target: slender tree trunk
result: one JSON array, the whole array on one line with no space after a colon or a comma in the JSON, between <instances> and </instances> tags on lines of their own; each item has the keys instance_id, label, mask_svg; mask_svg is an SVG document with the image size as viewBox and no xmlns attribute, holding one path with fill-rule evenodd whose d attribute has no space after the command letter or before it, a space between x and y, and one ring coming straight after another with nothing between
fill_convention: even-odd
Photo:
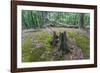
<instances>
[{"instance_id":1,"label":"slender tree trunk","mask_svg":"<svg viewBox=\"0 0 100 73\"><path fill-rule=\"evenodd\" d=\"M36 22L35 24L34 19L32 11L30 12L32 21L32 26L34 23L34 29L36 29Z\"/></svg>"},{"instance_id":2,"label":"slender tree trunk","mask_svg":"<svg viewBox=\"0 0 100 73\"><path fill-rule=\"evenodd\" d=\"M43 11L42 13L44 24L46 27L48 20L48 12L47 11Z\"/></svg>"},{"instance_id":3,"label":"slender tree trunk","mask_svg":"<svg viewBox=\"0 0 100 73\"><path fill-rule=\"evenodd\" d=\"M80 16L80 23L79 28L82 28L83 30L84 26L84 13L81 13Z\"/></svg>"}]
</instances>

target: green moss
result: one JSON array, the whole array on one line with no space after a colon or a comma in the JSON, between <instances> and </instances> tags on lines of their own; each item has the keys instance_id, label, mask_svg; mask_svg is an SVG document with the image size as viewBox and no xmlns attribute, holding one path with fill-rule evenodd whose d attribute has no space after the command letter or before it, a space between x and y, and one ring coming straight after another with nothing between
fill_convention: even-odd
<instances>
[{"instance_id":1,"label":"green moss","mask_svg":"<svg viewBox=\"0 0 100 73\"><path fill-rule=\"evenodd\" d=\"M52 61L53 59L51 58L53 58L52 54L51 54L55 47L52 47L50 44L51 39L52 41L52 35L47 32L42 30L43 31L39 31L33 32L25 38L24 42L22 42L22 62L29 62L44 61ZM76 41L77 46L82 49L83 53L85 58L89 58L90 51L89 53L90 50L89 47L90 49L89 44L89 39L83 34L79 34L76 32L69 31L68 33L67 33L69 38L74 38ZM32 37L34 37L36 41L37 40L39 41L36 43L42 43L42 45L43 47L38 48L34 45L36 44L32 44L32 39L31 41ZM33 51L31 54L30 51L30 47ZM59 59L62 60L63 60L63 58Z\"/></svg>"},{"instance_id":2,"label":"green moss","mask_svg":"<svg viewBox=\"0 0 100 73\"><path fill-rule=\"evenodd\" d=\"M84 58L89 58L90 51L89 47L90 49L89 44L89 40L86 36L82 35L78 35L78 37L75 37L76 41L78 47L82 49L84 56Z\"/></svg>"},{"instance_id":3,"label":"green moss","mask_svg":"<svg viewBox=\"0 0 100 73\"><path fill-rule=\"evenodd\" d=\"M29 61L30 53L29 55L30 50L29 49L30 47L28 46L31 46L31 40L30 39L32 38L29 37L28 36L22 44L22 61L25 62Z\"/></svg>"},{"instance_id":4,"label":"green moss","mask_svg":"<svg viewBox=\"0 0 100 73\"><path fill-rule=\"evenodd\" d=\"M68 32L68 36L71 38L74 38L77 34L74 32Z\"/></svg>"},{"instance_id":5,"label":"green moss","mask_svg":"<svg viewBox=\"0 0 100 73\"><path fill-rule=\"evenodd\" d=\"M81 33L82 34L78 34L78 32L68 32L68 35L70 38L74 38L78 47L82 49L84 57L84 58L88 59L86 58L89 58L90 51L89 47L90 49L89 44L89 40L85 35Z\"/></svg>"},{"instance_id":6,"label":"green moss","mask_svg":"<svg viewBox=\"0 0 100 73\"><path fill-rule=\"evenodd\" d=\"M32 54L30 54L30 58L29 61L31 62L35 61L33 62L37 61L41 61L41 57L40 59L41 55L45 52L45 49L44 48L38 49L37 48L33 50Z\"/></svg>"},{"instance_id":7,"label":"green moss","mask_svg":"<svg viewBox=\"0 0 100 73\"><path fill-rule=\"evenodd\" d=\"M26 37L24 43L23 41L22 49L23 47L22 53L23 51L22 55L23 53L23 57L22 61L25 62L31 62L35 61L33 62L38 61L43 61L47 60L45 61L50 60L52 59L50 58L51 56L50 52L52 51L52 46L51 48L50 42L52 38L52 35L47 32L43 31L36 31L38 32L33 32L32 34L34 38L35 36L35 40L38 40L38 43L42 43L43 45L43 47L41 48L35 48L37 47L33 45L31 39L33 37L28 36ZM32 50L33 48L33 51L30 55L30 49L29 51L30 47L30 45ZM41 55L42 57L44 53L45 55L45 57L41 58ZM48 52L50 53L45 53Z\"/></svg>"},{"instance_id":8,"label":"green moss","mask_svg":"<svg viewBox=\"0 0 100 73\"><path fill-rule=\"evenodd\" d=\"M33 33L37 40L41 43L43 43L43 46L46 48L44 49L51 50L51 47L50 42L52 39L52 35L46 32L42 31L40 32Z\"/></svg>"}]
</instances>

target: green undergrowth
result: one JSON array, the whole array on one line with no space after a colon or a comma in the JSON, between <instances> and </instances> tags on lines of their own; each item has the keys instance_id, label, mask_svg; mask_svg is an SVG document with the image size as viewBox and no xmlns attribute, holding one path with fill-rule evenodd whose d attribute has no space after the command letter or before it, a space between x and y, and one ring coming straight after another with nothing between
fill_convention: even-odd
<instances>
[{"instance_id":1,"label":"green undergrowth","mask_svg":"<svg viewBox=\"0 0 100 73\"><path fill-rule=\"evenodd\" d=\"M41 43L42 43L42 47L38 48L35 46L36 44L32 44L32 39L31 41L32 37L27 36L23 44L22 45L23 50L22 51L23 57L22 61L25 62L31 62L35 61L33 62L38 61L51 61L52 59L51 50L52 52L52 45L51 47L50 42L52 39L52 35L44 31L40 31L38 32L39 31L35 32L32 33L33 37L35 37L35 40L37 40L37 44ZM32 53L30 53L30 49L32 49Z\"/></svg>"},{"instance_id":2,"label":"green undergrowth","mask_svg":"<svg viewBox=\"0 0 100 73\"><path fill-rule=\"evenodd\" d=\"M27 37L22 44L22 61L27 62L28 62L30 57L30 54L29 51L30 53L29 46L31 46L31 37Z\"/></svg>"},{"instance_id":3,"label":"green undergrowth","mask_svg":"<svg viewBox=\"0 0 100 73\"><path fill-rule=\"evenodd\" d=\"M85 59L87 59L91 56L89 56L90 54L90 50L89 47L90 49L89 45L89 41L88 37L81 33L81 34L74 32L68 32L68 34L70 38L74 38L76 42L78 48L79 46L80 50L81 48Z\"/></svg>"},{"instance_id":4,"label":"green undergrowth","mask_svg":"<svg viewBox=\"0 0 100 73\"><path fill-rule=\"evenodd\" d=\"M36 32L32 32L31 35L26 36L24 42L22 42L22 62L30 62L45 61L52 61L53 59L53 58L52 54L51 54L54 49L55 48L50 45L50 41L52 40L52 35L49 33L45 31L38 31ZM89 57L90 52L88 51L90 51L89 46L89 39L83 34L79 34L76 32L70 32L72 31L68 32L68 37L70 38L74 38L78 47L82 49L83 53L85 59L88 59ZM32 37L38 42L33 44L32 43L32 39L31 41ZM37 44L42 44L42 47L36 47ZM31 48L32 52L30 50ZM26 34L25 32L24 34Z\"/></svg>"}]
</instances>

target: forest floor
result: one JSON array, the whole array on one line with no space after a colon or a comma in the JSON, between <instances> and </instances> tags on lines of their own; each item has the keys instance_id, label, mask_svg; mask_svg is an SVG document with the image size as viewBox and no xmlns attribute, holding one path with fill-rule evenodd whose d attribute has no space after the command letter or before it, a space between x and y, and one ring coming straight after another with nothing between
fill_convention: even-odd
<instances>
[{"instance_id":1,"label":"forest floor","mask_svg":"<svg viewBox=\"0 0 100 73\"><path fill-rule=\"evenodd\" d=\"M28 62L43 61L53 61L57 60L57 55L53 54L56 53L57 53L58 46L56 47L54 47L50 45L50 42L52 39L53 34L52 36L53 31L57 32L58 36L60 32L62 32L66 31L68 39L68 43L67 41L69 47L72 49L70 54L66 54L64 55L64 59L58 59L61 60L76 60L85 59L89 59L90 55L89 39L89 34L84 30L73 28L61 28L51 27L53 28L39 29L26 29L22 30L22 61L24 62Z\"/></svg>"}]
</instances>

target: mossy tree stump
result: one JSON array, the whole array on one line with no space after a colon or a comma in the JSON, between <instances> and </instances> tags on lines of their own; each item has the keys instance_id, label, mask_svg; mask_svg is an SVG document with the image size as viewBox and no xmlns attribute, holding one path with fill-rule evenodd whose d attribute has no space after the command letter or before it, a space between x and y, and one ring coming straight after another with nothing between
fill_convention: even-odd
<instances>
[{"instance_id":1,"label":"mossy tree stump","mask_svg":"<svg viewBox=\"0 0 100 73\"><path fill-rule=\"evenodd\" d=\"M57 60L60 59L58 60L64 59L64 55L70 53L71 52L69 48L68 49L67 39L68 39L66 35L66 32L60 33L59 37L56 33L55 31L53 34L53 40L51 41L51 45L56 47L55 50L57 51L54 51L54 57L55 55Z\"/></svg>"},{"instance_id":2,"label":"mossy tree stump","mask_svg":"<svg viewBox=\"0 0 100 73\"><path fill-rule=\"evenodd\" d=\"M67 43L67 39L68 39L66 35L66 32L60 33L60 37L59 35L60 40L60 44L59 51L61 51L61 56L63 56L68 53L70 53L70 49L68 47Z\"/></svg>"},{"instance_id":3,"label":"mossy tree stump","mask_svg":"<svg viewBox=\"0 0 100 73\"><path fill-rule=\"evenodd\" d=\"M53 34L53 38L51 42L51 45L54 46L58 46L59 41L59 37L54 30Z\"/></svg>"}]
</instances>

